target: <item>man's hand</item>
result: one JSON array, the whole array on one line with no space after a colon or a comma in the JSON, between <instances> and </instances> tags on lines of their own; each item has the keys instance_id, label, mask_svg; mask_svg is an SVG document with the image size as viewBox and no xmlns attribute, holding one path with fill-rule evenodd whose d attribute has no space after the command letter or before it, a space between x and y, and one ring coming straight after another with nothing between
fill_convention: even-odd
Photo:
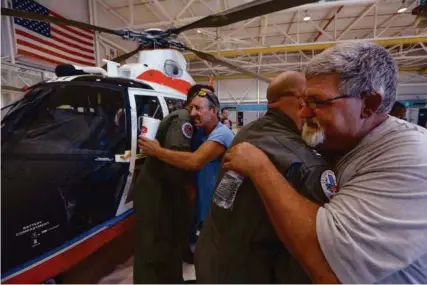
<instances>
[{"instance_id":1,"label":"man's hand","mask_svg":"<svg viewBox=\"0 0 427 285\"><path fill-rule=\"evenodd\" d=\"M159 152L161 149L161 147L158 141L156 140L151 140L145 137L141 136L138 139L138 146L143 152L143 154L153 156L157 156Z\"/></svg>"},{"instance_id":2,"label":"man's hand","mask_svg":"<svg viewBox=\"0 0 427 285\"><path fill-rule=\"evenodd\" d=\"M256 147L249 143L244 142L235 146L228 151L224 157L224 163L223 167L226 169L233 170L237 172L246 177L251 177L255 173L261 169L263 165L271 163L269 159L265 153Z\"/></svg>"}]
</instances>

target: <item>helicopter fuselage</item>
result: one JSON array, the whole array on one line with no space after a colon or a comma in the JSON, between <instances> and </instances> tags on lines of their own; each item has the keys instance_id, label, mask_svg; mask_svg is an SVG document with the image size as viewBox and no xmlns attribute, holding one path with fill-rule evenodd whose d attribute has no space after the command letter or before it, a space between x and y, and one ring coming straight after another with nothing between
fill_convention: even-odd
<instances>
[{"instance_id":1,"label":"helicopter fuselage","mask_svg":"<svg viewBox=\"0 0 427 285\"><path fill-rule=\"evenodd\" d=\"M11 282L19 274L24 274L37 264L45 262L79 245L82 239L95 238L133 211L133 197L135 182L144 159L137 155L137 138L140 132L139 119L145 115L161 119L176 109L181 108L186 98L181 80L191 84L191 77L186 77L184 68L180 78L169 79L169 85L155 76L145 79L146 72L159 71L154 61L147 66L125 65L119 71L131 71L128 78L97 75L73 75L59 78L36 85L29 89L23 100L11 108L2 121L2 241L3 255L1 273L2 282ZM50 272L48 276L41 276L37 282L42 282L61 272ZM102 231L94 235L93 230L102 227Z\"/></svg>"}]
</instances>

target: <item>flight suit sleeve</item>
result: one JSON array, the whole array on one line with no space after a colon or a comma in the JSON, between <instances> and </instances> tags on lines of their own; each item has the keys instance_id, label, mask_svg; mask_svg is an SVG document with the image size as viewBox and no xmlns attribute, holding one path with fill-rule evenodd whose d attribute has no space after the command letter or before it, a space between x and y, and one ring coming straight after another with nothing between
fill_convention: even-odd
<instances>
[{"instance_id":1,"label":"flight suit sleeve","mask_svg":"<svg viewBox=\"0 0 427 285\"><path fill-rule=\"evenodd\" d=\"M319 205L323 205L324 203L328 202L330 197L337 191L336 179L333 170L319 157L314 157L314 154L308 153L310 150L297 144L293 143L285 138L279 138L263 137L262 139L256 140L251 143L263 150L274 164L296 190L299 193Z\"/></svg>"},{"instance_id":2,"label":"flight suit sleeve","mask_svg":"<svg viewBox=\"0 0 427 285\"><path fill-rule=\"evenodd\" d=\"M171 120L170 124L166 133L164 142L163 147L171 150L178 151L191 151L191 139L193 135L193 127L190 122L181 119L177 116ZM177 168L169 164L165 163L162 169L166 178L172 183L181 183L187 179L189 180L193 178L190 176L191 172L183 169Z\"/></svg>"},{"instance_id":3,"label":"flight suit sleeve","mask_svg":"<svg viewBox=\"0 0 427 285\"><path fill-rule=\"evenodd\" d=\"M328 202L331 197L337 192L337 185L334 173L330 167L326 165L319 165L308 167L300 163L295 163L290 166L287 175L288 181L296 187L297 191L319 205L322 205Z\"/></svg>"}]
</instances>

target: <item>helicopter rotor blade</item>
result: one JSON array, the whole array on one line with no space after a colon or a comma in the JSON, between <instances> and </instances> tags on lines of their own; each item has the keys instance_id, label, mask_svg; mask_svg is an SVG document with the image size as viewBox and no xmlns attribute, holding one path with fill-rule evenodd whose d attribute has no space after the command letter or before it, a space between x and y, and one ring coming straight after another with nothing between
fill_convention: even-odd
<instances>
[{"instance_id":1,"label":"helicopter rotor blade","mask_svg":"<svg viewBox=\"0 0 427 285\"><path fill-rule=\"evenodd\" d=\"M195 54L200 58L210 62L219 64L220 65L225 66L231 69L250 75L250 76L258 79L267 83L270 83L271 80L268 78L263 76L244 68L240 67L229 62L214 56L210 54L199 51L185 46L183 48L186 50L193 52Z\"/></svg>"},{"instance_id":2,"label":"helicopter rotor blade","mask_svg":"<svg viewBox=\"0 0 427 285\"><path fill-rule=\"evenodd\" d=\"M178 35L180 33L192 29L214 27L212 28L220 27L267 14L302 5L309 3L316 2L315 0L258 0L240 5L231 9L208 16L183 26L171 29L169 33Z\"/></svg>"},{"instance_id":3,"label":"helicopter rotor blade","mask_svg":"<svg viewBox=\"0 0 427 285\"><path fill-rule=\"evenodd\" d=\"M20 92L24 92L24 88L20 88L12 86L6 85L1 85L1 89L7 91L13 91Z\"/></svg>"},{"instance_id":4,"label":"helicopter rotor blade","mask_svg":"<svg viewBox=\"0 0 427 285\"><path fill-rule=\"evenodd\" d=\"M87 23L71 20L64 18L60 18L31 12L6 8L1 8L1 16L11 16L15 17L28 19L42 21L56 24L60 25L64 25L71 26L83 29L89 29L95 31L112 34L116 35L121 36L121 32L119 31L88 24Z\"/></svg>"},{"instance_id":5,"label":"helicopter rotor blade","mask_svg":"<svg viewBox=\"0 0 427 285\"><path fill-rule=\"evenodd\" d=\"M131 57L137 53L141 50L142 50L142 45L139 45L136 49L132 51L122 55L118 56L115 58L111 59L111 61L115 62L119 62L118 63L126 60ZM105 64L101 67L105 69L106 69L107 65L108 64Z\"/></svg>"}]
</instances>

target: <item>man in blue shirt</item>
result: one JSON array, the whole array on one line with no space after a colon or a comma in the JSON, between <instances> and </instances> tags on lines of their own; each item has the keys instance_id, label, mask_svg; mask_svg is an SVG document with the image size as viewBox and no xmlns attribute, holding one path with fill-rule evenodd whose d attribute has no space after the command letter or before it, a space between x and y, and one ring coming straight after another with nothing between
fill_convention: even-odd
<instances>
[{"instance_id":1,"label":"man in blue shirt","mask_svg":"<svg viewBox=\"0 0 427 285\"><path fill-rule=\"evenodd\" d=\"M218 174L222 157L222 153L221 155L210 161L202 168L196 172L196 177L198 193L196 204L196 223L198 224L203 223L208 213L211 200L215 186L217 174ZM229 128L220 122L218 122L214 129L207 135L202 127L198 127L192 142L193 150L196 151L206 142L210 143L212 142L220 145L227 149L231 145L234 135Z\"/></svg>"},{"instance_id":2,"label":"man in blue shirt","mask_svg":"<svg viewBox=\"0 0 427 285\"><path fill-rule=\"evenodd\" d=\"M220 122L219 113L219 101L212 88L208 86L201 86L201 88L197 88L193 94L187 94L192 97L189 107L191 111L190 115L193 123L197 130L193 137L193 146L194 152L176 151L164 148L162 148L158 142L142 137L138 139L138 146L145 154L156 157L164 162L179 168L196 171L196 177L198 192L196 206L196 224L203 223L207 215L212 197L221 160L223 155L230 145L233 139L234 135L231 130Z\"/></svg>"}]
</instances>

